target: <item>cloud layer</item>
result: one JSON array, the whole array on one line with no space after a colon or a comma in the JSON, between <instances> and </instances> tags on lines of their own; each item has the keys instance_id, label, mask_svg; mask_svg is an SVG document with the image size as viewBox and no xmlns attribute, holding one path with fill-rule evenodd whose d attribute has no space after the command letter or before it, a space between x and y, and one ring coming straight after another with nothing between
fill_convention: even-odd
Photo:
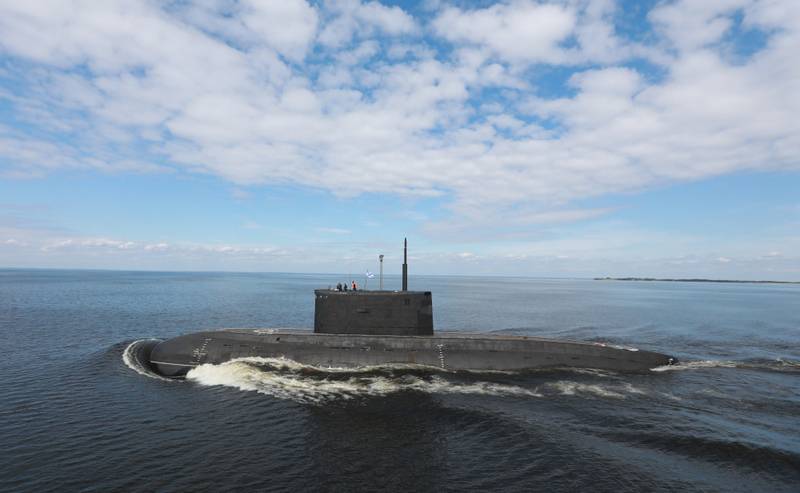
<instances>
[{"instance_id":1,"label":"cloud layer","mask_svg":"<svg viewBox=\"0 0 800 493\"><path fill-rule=\"evenodd\" d=\"M62 169L209 174L239 185L293 184L348 196L370 192L438 198L449 208L448 222L427 224L430 234L448 235L477 227L513 230L531 225L595 217L605 210L576 207L577 200L746 170L800 169L800 4L792 0L674 1L642 13L633 30L624 22L629 12L612 1L565 0L558 2L512 1L472 9L432 1L412 10L353 0L260 2L250 1L138 2L108 1L0 2L0 77L5 82L0 96L9 115L0 123L0 173L7 177L38 176Z\"/></svg>"},{"instance_id":2,"label":"cloud layer","mask_svg":"<svg viewBox=\"0 0 800 493\"><path fill-rule=\"evenodd\" d=\"M692 179L743 169L797 167L800 144L797 50L800 16L795 2L691 2L676 2L648 12L654 40L643 46L615 33L612 20L619 7L609 3L568 2L552 4L520 1L471 10L444 6L428 22L377 3L334 2L313 6L297 0L284 2L200 2L171 6L146 2L8 2L0 13L0 45L8 57L3 77L20 85L3 96L12 103L17 118L33 126L29 131L6 128L0 146L8 173L39 173L58 166L141 169L163 166L215 174L239 184L295 183L345 194L380 191L414 194L448 194L462 214L478 207L521 204L543 207L597 194L630 190L674 179ZM534 78L543 65L570 67L569 97L541 98ZM745 58L734 56L733 29L766 32L766 44ZM630 62L643 59L664 74L656 80Z\"/></svg>"}]
</instances>

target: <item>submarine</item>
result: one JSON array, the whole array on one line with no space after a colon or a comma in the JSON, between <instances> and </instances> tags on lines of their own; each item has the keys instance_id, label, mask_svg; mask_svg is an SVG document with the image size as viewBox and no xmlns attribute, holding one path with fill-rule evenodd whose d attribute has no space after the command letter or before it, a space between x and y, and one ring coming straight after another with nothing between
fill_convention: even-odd
<instances>
[{"instance_id":1,"label":"submarine","mask_svg":"<svg viewBox=\"0 0 800 493\"><path fill-rule=\"evenodd\" d=\"M150 341L139 348L138 360L149 364L150 369L163 377L182 378L193 368L205 364L218 364L235 359L249 357L282 358L321 368L352 368L386 365L416 366L448 371L515 371L546 368L585 368L629 372L638 372L677 363L675 358L656 352L596 343L523 336L457 332L434 332L431 291L408 291L407 240L404 240L404 259L402 267L402 289L398 291L378 290L351 290L315 289L315 313L313 330L273 328L239 329L235 328L191 333L163 341Z\"/></svg>"}]
</instances>

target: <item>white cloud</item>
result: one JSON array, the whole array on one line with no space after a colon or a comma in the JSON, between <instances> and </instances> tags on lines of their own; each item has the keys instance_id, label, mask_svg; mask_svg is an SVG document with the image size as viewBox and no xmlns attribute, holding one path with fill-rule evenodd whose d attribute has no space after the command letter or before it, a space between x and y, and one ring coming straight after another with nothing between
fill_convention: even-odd
<instances>
[{"instance_id":1,"label":"white cloud","mask_svg":"<svg viewBox=\"0 0 800 493\"><path fill-rule=\"evenodd\" d=\"M374 1L363 3L357 0L333 0L324 2L323 9L328 19L318 38L321 44L329 47L336 48L349 43L356 34L373 35L377 31L387 35L394 36L414 33L418 28L413 18L398 6L388 7Z\"/></svg>"},{"instance_id":2,"label":"white cloud","mask_svg":"<svg viewBox=\"0 0 800 493\"><path fill-rule=\"evenodd\" d=\"M719 41L723 34L731 28L733 24L730 14L751 4L751 0L713 0L700 2L681 0L673 3L657 6L648 16L651 22L655 24L657 28L663 31L673 46L682 51L691 51Z\"/></svg>"},{"instance_id":3,"label":"white cloud","mask_svg":"<svg viewBox=\"0 0 800 493\"><path fill-rule=\"evenodd\" d=\"M338 235L346 235L351 234L351 231L347 229L339 228L323 227L319 227L315 229L317 232Z\"/></svg>"},{"instance_id":4,"label":"white cloud","mask_svg":"<svg viewBox=\"0 0 800 493\"><path fill-rule=\"evenodd\" d=\"M125 250L137 247L136 243L129 241L123 241L105 238L89 238L81 241L79 245L86 247L104 247Z\"/></svg>"},{"instance_id":5,"label":"white cloud","mask_svg":"<svg viewBox=\"0 0 800 493\"><path fill-rule=\"evenodd\" d=\"M168 243L160 242L162 243L148 244L144 245L143 249L146 251L165 251L169 249L170 249L170 245Z\"/></svg>"},{"instance_id":6,"label":"white cloud","mask_svg":"<svg viewBox=\"0 0 800 493\"><path fill-rule=\"evenodd\" d=\"M800 279L800 256L764 254L764 247L773 244L800 252L800 237L762 238L734 246L722 241L718 252L709 251L697 238L637 229L618 225L602 227L595 225L577 233L555 236L547 234L532 241L525 239L502 245L490 241L478 251L454 248L414 246L411 260L416 272L451 274L565 275L587 277L602 276L709 277L713 278L795 280ZM152 242L122 238L85 236L46 229L12 228L14 236L9 236L10 230L0 222L0 256L3 260L2 267L18 266L177 270L226 270L320 272L357 272L376 263L376 245L347 241L344 249L340 239L287 248L266 244L170 242ZM385 262L389 273L400 264L400 257L388 256Z\"/></svg>"},{"instance_id":7,"label":"white cloud","mask_svg":"<svg viewBox=\"0 0 800 493\"><path fill-rule=\"evenodd\" d=\"M14 78L24 90L0 94L14 109L15 117L38 130L29 134L0 128L0 153L5 161L3 176L37 176L62 168L155 171L174 168L219 176L241 187L266 183L297 184L345 196L368 192L442 198L464 230L478 224L523 234L530 225L574 221L603 214L569 205L577 199L636 190L678 180L692 180L740 170L797 169L800 164L800 99L797 95L800 14L795 1L676 2L659 6L648 16L658 28L659 41L645 47L620 38L613 30L613 3L576 1L555 4L520 1L469 10L447 7L437 13L427 31L402 8L353 1L331 2L315 7L303 2L188 3L170 7L144 2L11 2L0 7L0 49L24 69L2 77ZM746 26L769 29L769 43L751 57L732 63L720 46L738 8ZM569 82L574 95L542 99L522 68L544 63L575 71ZM620 62L643 56L659 66L664 78L655 79ZM453 41L453 52L437 52L435 42ZM493 100L480 99L484 89L499 95ZM322 62L306 55L320 49Z\"/></svg>"},{"instance_id":8,"label":"white cloud","mask_svg":"<svg viewBox=\"0 0 800 493\"><path fill-rule=\"evenodd\" d=\"M576 21L575 13L567 7L553 4L542 4L530 1L518 1L508 4L498 4L487 8L467 11L452 7L446 8L435 20L433 25L440 36L455 43L464 42L488 46L496 55L507 60L558 62L564 58L564 50L560 45L573 31Z\"/></svg>"},{"instance_id":9,"label":"white cloud","mask_svg":"<svg viewBox=\"0 0 800 493\"><path fill-rule=\"evenodd\" d=\"M405 13L401 8L396 6L390 7L385 6L375 1L372 1L361 5L356 11L356 16L364 22L371 23L378 27L383 31L389 34L395 35L413 33L416 28L416 24L412 17Z\"/></svg>"},{"instance_id":10,"label":"white cloud","mask_svg":"<svg viewBox=\"0 0 800 493\"><path fill-rule=\"evenodd\" d=\"M427 236L442 240L465 242L494 242L506 240L520 241L531 240L539 240L544 228L548 225L577 222L597 218L609 213L611 209L600 208L594 209L560 209L546 211L513 207L509 208L478 208L467 209L465 218L451 219L440 221L427 222L422 229Z\"/></svg>"},{"instance_id":11,"label":"white cloud","mask_svg":"<svg viewBox=\"0 0 800 493\"><path fill-rule=\"evenodd\" d=\"M305 55L316 33L318 18L317 12L304 0L281 0L281 2L245 0L242 15L243 24L251 31L265 40L266 44L285 56L294 60L301 60Z\"/></svg>"}]
</instances>

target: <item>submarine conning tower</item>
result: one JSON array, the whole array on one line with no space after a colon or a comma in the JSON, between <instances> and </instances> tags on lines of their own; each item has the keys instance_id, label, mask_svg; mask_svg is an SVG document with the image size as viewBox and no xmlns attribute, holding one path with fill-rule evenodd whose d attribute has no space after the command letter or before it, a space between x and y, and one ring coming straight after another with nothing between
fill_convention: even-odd
<instances>
[{"instance_id":1,"label":"submarine conning tower","mask_svg":"<svg viewBox=\"0 0 800 493\"><path fill-rule=\"evenodd\" d=\"M394 335L411 336L433 336L432 297L430 291L408 291L407 241L404 241L404 259L402 273L402 291L365 290L357 291L338 291L330 289L315 290L315 313L314 332L329 334Z\"/></svg>"}]
</instances>

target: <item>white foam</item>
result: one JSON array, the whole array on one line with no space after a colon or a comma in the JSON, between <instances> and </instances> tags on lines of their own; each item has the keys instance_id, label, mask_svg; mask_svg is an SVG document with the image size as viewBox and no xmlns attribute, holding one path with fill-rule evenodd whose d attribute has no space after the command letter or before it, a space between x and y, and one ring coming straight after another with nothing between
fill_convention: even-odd
<instances>
[{"instance_id":1,"label":"white foam","mask_svg":"<svg viewBox=\"0 0 800 493\"><path fill-rule=\"evenodd\" d=\"M261 335L267 335L274 334L278 331L275 329L257 329L253 330L253 333Z\"/></svg>"},{"instance_id":2,"label":"white foam","mask_svg":"<svg viewBox=\"0 0 800 493\"><path fill-rule=\"evenodd\" d=\"M647 392L629 383L623 383L621 387L623 392L629 394L645 395Z\"/></svg>"},{"instance_id":3,"label":"white foam","mask_svg":"<svg viewBox=\"0 0 800 493\"><path fill-rule=\"evenodd\" d=\"M186 378L204 386L225 386L305 403L320 403L336 399L349 399L365 396L382 396L405 391L414 391L435 394L476 394L510 396L541 397L539 393L522 387L485 382L477 382L465 384L452 382L436 374L425 378L413 375L405 375L394 377L365 374L385 367L350 369L324 369L336 373L354 373L350 378L314 378L302 373L309 370L321 371L320 368L306 366L291 360L275 358L255 358L235 359L218 365L207 364L198 366L189 371Z\"/></svg>"},{"instance_id":4,"label":"white foam","mask_svg":"<svg viewBox=\"0 0 800 493\"><path fill-rule=\"evenodd\" d=\"M123 361L127 367L133 370L137 373L144 376L164 381L174 381L155 373L146 368L140 363L136 357L136 347L138 344L150 341L156 341L159 339L142 339L133 342L127 346L123 352L122 357Z\"/></svg>"},{"instance_id":5,"label":"white foam","mask_svg":"<svg viewBox=\"0 0 800 493\"><path fill-rule=\"evenodd\" d=\"M590 375L591 376L603 378L608 378L615 377L617 374L613 371L597 369L587 368L564 368L563 371L567 371L578 374Z\"/></svg>"},{"instance_id":6,"label":"white foam","mask_svg":"<svg viewBox=\"0 0 800 493\"><path fill-rule=\"evenodd\" d=\"M545 387L553 390L562 395L588 395L606 398L624 399L629 395L645 395L649 393L627 382L592 384L581 383L567 380L563 380L545 384Z\"/></svg>"},{"instance_id":7,"label":"white foam","mask_svg":"<svg viewBox=\"0 0 800 493\"><path fill-rule=\"evenodd\" d=\"M282 370L297 371L306 371L330 373L372 373L377 371L398 370L422 370L427 372L434 371L445 373L450 373L450 371L438 367L415 364L410 364L396 363L377 365L364 365L352 367L322 366L308 365L283 357L244 357L231 360L228 362L234 362L236 361L271 367Z\"/></svg>"},{"instance_id":8,"label":"white foam","mask_svg":"<svg viewBox=\"0 0 800 493\"><path fill-rule=\"evenodd\" d=\"M800 362L781 358L777 358L777 364L783 367L794 368L800 368Z\"/></svg>"},{"instance_id":9,"label":"white foam","mask_svg":"<svg viewBox=\"0 0 800 493\"><path fill-rule=\"evenodd\" d=\"M638 352L639 350L640 349L634 347L615 344L603 342L594 342L593 344L597 346L606 347L610 347L616 349L625 350L633 352Z\"/></svg>"},{"instance_id":10,"label":"white foam","mask_svg":"<svg viewBox=\"0 0 800 493\"><path fill-rule=\"evenodd\" d=\"M627 390L625 387L614 388L606 385L586 384L569 381L559 381L546 384L547 387L551 388L564 395L588 394L608 398L626 398L623 392ZM635 393L643 393L641 390Z\"/></svg>"},{"instance_id":11,"label":"white foam","mask_svg":"<svg viewBox=\"0 0 800 493\"><path fill-rule=\"evenodd\" d=\"M733 361L705 360L693 361L671 365L662 366L650 369L651 371L658 372L673 371L692 370L712 368L733 368L737 367L737 363Z\"/></svg>"}]
</instances>

